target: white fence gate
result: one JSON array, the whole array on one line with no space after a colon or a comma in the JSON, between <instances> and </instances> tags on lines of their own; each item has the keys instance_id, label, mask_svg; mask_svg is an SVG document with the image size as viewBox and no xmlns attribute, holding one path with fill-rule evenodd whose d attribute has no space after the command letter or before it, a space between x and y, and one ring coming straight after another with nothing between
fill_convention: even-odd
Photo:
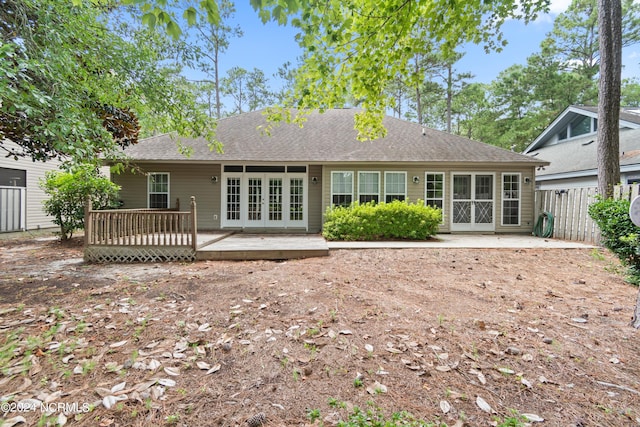
<instances>
[{"instance_id":1,"label":"white fence gate","mask_svg":"<svg viewBox=\"0 0 640 427\"><path fill-rule=\"evenodd\" d=\"M26 227L26 189L23 187L18 187L0 186L0 232L24 231Z\"/></svg>"}]
</instances>

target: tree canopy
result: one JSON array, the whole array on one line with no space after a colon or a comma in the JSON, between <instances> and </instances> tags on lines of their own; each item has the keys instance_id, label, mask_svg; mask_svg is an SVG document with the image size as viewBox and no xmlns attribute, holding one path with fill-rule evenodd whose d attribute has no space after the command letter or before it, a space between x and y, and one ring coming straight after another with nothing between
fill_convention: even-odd
<instances>
[{"instance_id":1,"label":"tree canopy","mask_svg":"<svg viewBox=\"0 0 640 427\"><path fill-rule=\"evenodd\" d=\"M304 52L304 62L300 69L296 93L300 108L325 109L343 105L350 97L360 101L365 112L357 116L356 123L361 139L373 139L385 134L381 122L387 108L394 104L387 90L398 74L406 74L415 55L429 53L430 41L438 42L445 56L452 53L457 46L464 42L482 43L487 50L499 49L506 43L500 30L502 24L508 19L532 20L549 6L549 0L516 1L512 0L451 2L447 0L438 0L411 2L403 0L391 0L383 2L372 0L341 1L293 0L283 2L276 0L252 0L252 4L264 21L273 20L283 24L289 22L300 30L298 41Z\"/></svg>"},{"instance_id":2,"label":"tree canopy","mask_svg":"<svg viewBox=\"0 0 640 427\"><path fill-rule=\"evenodd\" d=\"M0 148L9 156L22 156L43 161L60 156L86 161L115 154L117 148L137 142L139 136L157 131L175 130L182 134L212 135L213 126L204 113L197 109L193 92L183 84L184 80L175 68L168 67L163 53L169 42L165 34L133 26L133 21L119 22L111 16L110 2L99 0L89 2L62 0L0 0L0 94ZM20 150L12 150L2 143L6 138L20 145Z\"/></svg>"}]
</instances>

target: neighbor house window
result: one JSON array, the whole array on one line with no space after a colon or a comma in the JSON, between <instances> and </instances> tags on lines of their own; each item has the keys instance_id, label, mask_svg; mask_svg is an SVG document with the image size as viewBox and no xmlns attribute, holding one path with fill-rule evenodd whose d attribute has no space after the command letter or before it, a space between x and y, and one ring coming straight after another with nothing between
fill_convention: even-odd
<instances>
[{"instance_id":1,"label":"neighbor house window","mask_svg":"<svg viewBox=\"0 0 640 427\"><path fill-rule=\"evenodd\" d=\"M591 132L591 125L592 121L591 117L580 116L573 121L572 120L570 127L570 131L571 137L575 137L586 134Z\"/></svg>"},{"instance_id":2,"label":"neighbor house window","mask_svg":"<svg viewBox=\"0 0 640 427\"><path fill-rule=\"evenodd\" d=\"M169 173L150 173L148 176L148 208L163 208L165 209L170 207L169 202Z\"/></svg>"},{"instance_id":3,"label":"neighbor house window","mask_svg":"<svg viewBox=\"0 0 640 427\"><path fill-rule=\"evenodd\" d=\"M372 202L378 203L380 195L380 172L358 172L358 187L359 203L365 203Z\"/></svg>"},{"instance_id":4,"label":"neighbor house window","mask_svg":"<svg viewBox=\"0 0 640 427\"><path fill-rule=\"evenodd\" d=\"M502 187L503 191L502 198L502 225L520 225L520 208L521 190L520 185L521 179L521 175L517 173L512 174L502 174Z\"/></svg>"},{"instance_id":5,"label":"neighbor house window","mask_svg":"<svg viewBox=\"0 0 640 427\"><path fill-rule=\"evenodd\" d=\"M404 201L406 198L406 172L385 172L385 181L384 185L385 191L385 202L389 203L395 200Z\"/></svg>"},{"instance_id":6,"label":"neighbor house window","mask_svg":"<svg viewBox=\"0 0 640 427\"><path fill-rule=\"evenodd\" d=\"M351 171L334 171L331 175L331 199L332 205L348 207L353 201L353 179L354 173Z\"/></svg>"},{"instance_id":7,"label":"neighbor house window","mask_svg":"<svg viewBox=\"0 0 640 427\"><path fill-rule=\"evenodd\" d=\"M571 123L562 129L558 134L558 140L563 140L597 132L597 120L598 119L580 115L574 119Z\"/></svg>"},{"instance_id":8,"label":"neighbor house window","mask_svg":"<svg viewBox=\"0 0 640 427\"><path fill-rule=\"evenodd\" d=\"M444 211L444 173L428 172L425 175L425 205L438 208Z\"/></svg>"}]
</instances>

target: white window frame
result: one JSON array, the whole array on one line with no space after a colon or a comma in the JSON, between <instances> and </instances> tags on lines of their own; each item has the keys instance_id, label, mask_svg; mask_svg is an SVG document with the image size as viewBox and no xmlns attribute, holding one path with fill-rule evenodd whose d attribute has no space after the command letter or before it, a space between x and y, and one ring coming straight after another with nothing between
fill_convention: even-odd
<instances>
[{"instance_id":1,"label":"white window frame","mask_svg":"<svg viewBox=\"0 0 640 427\"><path fill-rule=\"evenodd\" d=\"M364 203L360 199L361 196L373 196L377 197L376 203L380 203L380 196L381 198L380 192L381 188L380 181L380 177L381 173L378 171L358 171L358 203ZM377 176L377 193L366 192L362 192L361 184L365 181L361 178L365 175L369 175L369 174Z\"/></svg>"},{"instance_id":2,"label":"white window frame","mask_svg":"<svg viewBox=\"0 0 640 427\"><path fill-rule=\"evenodd\" d=\"M570 122L557 133L557 137L558 141L565 141L594 134L597 132L597 118L585 116L582 116L590 119L590 131L579 135L573 135L572 125L576 118ZM559 137L562 132L566 132L566 136L563 138Z\"/></svg>"},{"instance_id":3,"label":"white window frame","mask_svg":"<svg viewBox=\"0 0 640 427\"><path fill-rule=\"evenodd\" d=\"M442 219L441 224L444 224L445 220L446 205L445 201L446 197L446 176L445 172L437 171L426 171L424 177L424 202L425 206L432 206L427 203L427 200L441 200L442 205L441 209L442 213ZM428 185L429 181L427 180L428 175L440 175L442 179L441 178L442 188L442 198L429 198L427 193L428 189Z\"/></svg>"},{"instance_id":4,"label":"white window frame","mask_svg":"<svg viewBox=\"0 0 640 427\"><path fill-rule=\"evenodd\" d=\"M334 196L339 195L351 195L351 202L350 204L354 202L354 179L355 175L354 171L331 171L331 189L330 202L330 206L337 206L333 201L334 200ZM351 178L351 186L350 193L338 193L334 192L334 176L339 175L343 175L350 174Z\"/></svg>"},{"instance_id":5,"label":"white window frame","mask_svg":"<svg viewBox=\"0 0 640 427\"><path fill-rule=\"evenodd\" d=\"M221 213L221 227L241 226L246 216L243 212L246 193L244 189L243 174L238 172L229 172L223 174L221 179L222 185L221 193L223 209ZM232 218L228 218L230 212L228 200L229 194L229 180L237 180L237 188L239 192L237 195L239 207L237 211L232 211L233 213L237 213L238 217L234 219Z\"/></svg>"},{"instance_id":6,"label":"white window frame","mask_svg":"<svg viewBox=\"0 0 640 427\"><path fill-rule=\"evenodd\" d=\"M407 200L407 171L384 171L384 202L387 202L387 196L403 196L405 201ZM388 175L401 175L405 178L403 179L404 185L404 193L395 193L397 192L390 193L388 190Z\"/></svg>"},{"instance_id":7,"label":"white window frame","mask_svg":"<svg viewBox=\"0 0 640 427\"><path fill-rule=\"evenodd\" d=\"M165 207L158 209L168 209L171 207L170 186L170 172L151 172L147 174L147 208L151 208L151 194L167 194L167 203ZM156 191L152 192L152 177L156 176L159 175L167 175L167 189L166 193L164 192L158 192Z\"/></svg>"},{"instance_id":8,"label":"white window frame","mask_svg":"<svg viewBox=\"0 0 640 427\"><path fill-rule=\"evenodd\" d=\"M521 225L522 199L522 174L518 172L505 172L501 174L501 225L507 227L516 227ZM518 201L518 207L517 224L505 224L505 201ZM512 190L505 190L505 178L506 176L516 177L516 181L518 186L517 191L517 197L513 199L511 192Z\"/></svg>"}]
</instances>

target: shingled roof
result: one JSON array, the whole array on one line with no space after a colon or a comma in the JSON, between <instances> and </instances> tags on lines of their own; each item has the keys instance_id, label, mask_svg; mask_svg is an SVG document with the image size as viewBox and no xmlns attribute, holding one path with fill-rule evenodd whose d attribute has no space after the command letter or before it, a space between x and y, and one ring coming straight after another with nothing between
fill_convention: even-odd
<instances>
[{"instance_id":1,"label":"shingled roof","mask_svg":"<svg viewBox=\"0 0 640 427\"><path fill-rule=\"evenodd\" d=\"M551 162L544 169L536 173L537 177L553 176L561 174L584 172L580 175L597 175L597 147L596 136L592 134L573 139L562 143L545 146L530 154ZM620 155L620 163L622 167L640 164L640 129L622 129L620 133L619 143Z\"/></svg>"},{"instance_id":2,"label":"shingled roof","mask_svg":"<svg viewBox=\"0 0 640 427\"><path fill-rule=\"evenodd\" d=\"M259 127L268 125L262 110L222 119L218 123L217 138L223 145L224 154L210 150L205 139L180 139L181 144L193 150L189 158L180 153L175 138L168 134L146 138L125 150L125 154L136 161L189 162L280 162L329 163L354 162L450 162L493 163L530 163L541 164L547 162L517 153L448 133L422 127L418 124L386 116L383 122L387 130L387 136L370 142L357 141L357 132L354 128L354 114L359 110L351 109L334 109L322 113L314 112L309 115L302 128L295 124L281 124L273 129L270 136L265 135Z\"/></svg>"},{"instance_id":3,"label":"shingled roof","mask_svg":"<svg viewBox=\"0 0 640 427\"><path fill-rule=\"evenodd\" d=\"M583 116L591 117L597 119L598 117L598 106L581 106L573 105L568 107L556 117L552 123L522 152L528 154L547 146L556 143L555 138L556 134L567 127L576 117ZM635 129L640 128L640 111L636 108L621 108L619 120L621 129Z\"/></svg>"}]
</instances>

